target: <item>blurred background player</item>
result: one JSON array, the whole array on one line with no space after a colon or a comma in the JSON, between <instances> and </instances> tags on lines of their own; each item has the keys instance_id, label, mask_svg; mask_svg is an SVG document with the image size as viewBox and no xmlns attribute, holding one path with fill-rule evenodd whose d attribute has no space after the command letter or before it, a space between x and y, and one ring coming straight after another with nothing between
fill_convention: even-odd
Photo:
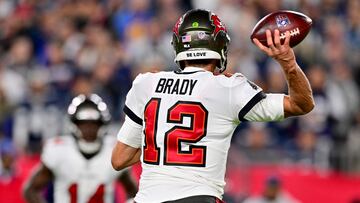
<instances>
[{"instance_id":1,"label":"blurred background player","mask_svg":"<svg viewBox=\"0 0 360 203\"><path fill-rule=\"evenodd\" d=\"M256 196L250 197L244 200L243 203L298 203L300 202L289 195L289 194L285 192L283 188L282 189L281 181L278 177L274 176L269 176L264 183L264 188L263 192L261 196Z\"/></svg>"},{"instance_id":2,"label":"blurred background player","mask_svg":"<svg viewBox=\"0 0 360 203\"><path fill-rule=\"evenodd\" d=\"M92 94L90 96L80 95L74 98L68 109L69 116L72 123L69 135L56 137L48 140L44 147L40 164L26 184L24 192L25 198L28 202L33 203L45 202L40 193L53 179L54 183L54 202L59 203L65 202L106 203L114 203L114 180L121 182L127 193L128 198L133 197L136 192L136 186L127 170L123 170L120 172L115 172L112 168L110 163L111 151L114 144L114 138L106 135L105 126L110 120L110 115L106 105L98 95Z\"/></svg>"}]
</instances>

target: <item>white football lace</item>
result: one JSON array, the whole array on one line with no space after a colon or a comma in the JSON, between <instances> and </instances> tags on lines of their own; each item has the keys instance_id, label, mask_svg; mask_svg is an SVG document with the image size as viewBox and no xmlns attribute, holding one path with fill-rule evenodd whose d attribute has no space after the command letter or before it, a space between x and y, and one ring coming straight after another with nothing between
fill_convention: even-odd
<instances>
[{"instance_id":1,"label":"white football lace","mask_svg":"<svg viewBox=\"0 0 360 203\"><path fill-rule=\"evenodd\" d=\"M292 36L296 36L296 35L300 34L300 32L299 28L294 28L296 29L290 30L290 34L291 38ZM282 39L286 38L285 32L280 34L280 39Z\"/></svg>"}]
</instances>

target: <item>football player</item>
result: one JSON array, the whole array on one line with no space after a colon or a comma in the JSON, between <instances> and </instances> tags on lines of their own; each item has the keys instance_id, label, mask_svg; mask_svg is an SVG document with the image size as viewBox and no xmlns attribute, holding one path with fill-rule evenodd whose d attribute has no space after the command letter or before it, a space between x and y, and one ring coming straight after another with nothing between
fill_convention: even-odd
<instances>
[{"instance_id":1,"label":"football player","mask_svg":"<svg viewBox=\"0 0 360 203\"><path fill-rule=\"evenodd\" d=\"M230 40L225 26L214 13L204 10L197 9L185 13L177 22L173 30L172 44L176 54L175 60L181 69L180 71L170 72L147 73L138 75L134 81L131 89L128 93L124 110L126 115L125 121L118 134L118 141L113 151L112 162L114 169L120 170L141 160L143 170L141 175L139 190L135 198L137 203L148 203L169 202L180 203L184 202L209 203L221 202L225 184L224 180L227 156L232 134L237 125L244 121L277 121L292 116L302 115L311 111L314 106L312 91L306 76L296 63L294 52L289 45L290 33L286 33L285 43L280 43L279 31L271 32L267 30L267 41L269 48L262 45L255 39L256 45L279 63L288 83L289 95L264 93L260 87L249 81L241 74L220 74L226 69L228 45Z\"/></svg>"},{"instance_id":2,"label":"football player","mask_svg":"<svg viewBox=\"0 0 360 203\"><path fill-rule=\"evenodd\" d=\"M137 190L134 182L129 172L125 170L118 172L113 169L110 163L111 151L117 139L105 135L104 127L110 120L110 115L106 105L99 96L93 94L89 96L81 95L74 98L68 108L68 112L72 125L72 129L70 134L49 139L46 143L43 150L41 158L41 163L32 176L25 185L24 195L27 201L31 203L45 202L41 195L41 191L47 186L50 181L54 181L54 197L55 203L114 203L114 181L116 180L123 184L129 198L133 197Z\"/></svg>"}]
</instances>

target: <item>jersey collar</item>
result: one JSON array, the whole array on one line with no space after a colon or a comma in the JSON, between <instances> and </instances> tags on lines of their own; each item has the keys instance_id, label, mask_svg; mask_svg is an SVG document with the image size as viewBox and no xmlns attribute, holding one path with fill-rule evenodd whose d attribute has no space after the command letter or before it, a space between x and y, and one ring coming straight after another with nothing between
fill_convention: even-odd
<instances>
[{"instance_id":1,"label":"jersey collar","mask_svg":"<svg viewBox=\"0 0 360 203\"><path fill-rule=\"evenodd\" d=\"M198 67L185 67L183 71L183 72L187 72L200 71L207 71L205 69Z\"/></svg>"},{"instance_id":2,"label":"jersey collar","mask_svg":"<svg viewBox=\"0 0 360 203\"><path fill-rule=\"evenodd\" d=\"M181 71L176 71L176 73L181 74L189 74L199 72L206 72L206 70L202 68L196 67L186 67Z\"/></svg>"}]
</instances>

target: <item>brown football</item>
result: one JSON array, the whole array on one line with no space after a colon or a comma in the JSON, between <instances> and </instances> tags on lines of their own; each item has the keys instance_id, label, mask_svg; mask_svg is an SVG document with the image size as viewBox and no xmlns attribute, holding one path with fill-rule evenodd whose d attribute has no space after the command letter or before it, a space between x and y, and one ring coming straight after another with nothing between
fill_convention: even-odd
<instances>
[{"instance_id":1,"label":"brown football","mask_svg":"<svg viewBox=\"0 0 360 203\"><path fill-rule=\"evenodd\" d=\"M285 32L288 31L290 32L290 46L293 47L300 43L307 35L311 28L312 24L312 20L307 16L301 13L293 11L289 11L283 10L285 11L279 11L271 13L264 17L257 23L253 29L251 36L251 42L253 38L257 38L263 45L267 46L266 34L266 30L269 29L273 33L276 28L280 31L280 35L281 43L283 43L285 39Z\"/></svg>"}]
</instances>

